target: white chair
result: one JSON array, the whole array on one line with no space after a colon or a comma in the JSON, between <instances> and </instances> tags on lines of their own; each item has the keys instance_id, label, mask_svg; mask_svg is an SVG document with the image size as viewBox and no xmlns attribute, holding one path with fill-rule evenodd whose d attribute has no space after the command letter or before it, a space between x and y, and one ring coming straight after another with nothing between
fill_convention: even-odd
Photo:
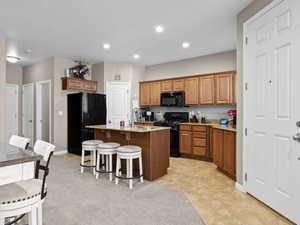
<instances>
[{"instance_id":1,"label":"white chair","mask_svg":"<svg viewBox=\"0 0 300 225\"><path fill-rule=\"evenodd\" d=\"M16 135L12 135L9 140L9 144L15 146L19 148L26 149L28 148L30 141L30 139L29 138L21 137Z\"/></svg>"},{"instance_id":2,"label":"white chair","mask_svg":"<svg viewBox=\"0 0 300 225\"><path fill-rule=\"evenodd\" d=\"M121 179L129 180L129 188L132 189L133 187L133 179L140 179L140 182L143 182L143 173L142 152L142 148L138 146L130 145L126 145L128 146L122 146L117 149L117 159L116 168L115 183L118 184L120 178ZM133 175L133 159L138 159L139 161L139 176L135 177ZM121 159L125 159L127 163L127 169L126 167L127 176L125 177L122 176L121 161Z\"/></svg>"},{"instance_id":3,"label":"white chair","mask_svg":"<svg viewBox=\"0 0 300 225\"><path fill-rule=\"evenodd\" d=\"M85 172L84 171L84 168L93 168L93 172L95 176L96 175L96 171L97 153L97 145L103 143L103 141L99 140L89 140L82 142L82 148L81 163L80 165L81 169L81 173ZM88 152L91 154L90 159L90 164L88 165L85 163L89 161L85 161L85 156L86 152Z\"/></svg>"},{"instance_id":4,"label":"white chair","mask_svg":"<svg viewBox=\"0 0 300 225\"><path fill-rule=\"evenodd\" d=\"M105 173L109 174L109 180L112 181L113 173L113 165L112 158L115 153L116 155L116 149L121 145L117 143L109 142L111 143L102 143L97 146L97 158L96 175L96 179L98 179L100 173ZM102 169L99 168L102 167ZM104 162L105 159L105 164ZM102 160L102 165L101 163Z\"/></svg>"},{"instance_id":5,"label":"white chair","mask_svg":"<svg viewBox=\"0 0 300 225\"><path fill-rule=\"evenodd\" d=\"M43 179L38 179L38 176L34 179L25 180L18 182L0 186L0 225L5 224L5 218L18 217L16 216L23 215L12 221L7 224L14 224L20 220L24 215L24 214L28 214L29 225L42 225L42 205L45 199L47 193L46 178L49 173L49 165L51 157L55 148L55 146L46 142L38 140L35 144L34 148L34 152L43 155L43 160L47 161L45 165L41 165L37 162L36 171L36 175L40 169L44 171Z\"/></svg>"}]
</instances>

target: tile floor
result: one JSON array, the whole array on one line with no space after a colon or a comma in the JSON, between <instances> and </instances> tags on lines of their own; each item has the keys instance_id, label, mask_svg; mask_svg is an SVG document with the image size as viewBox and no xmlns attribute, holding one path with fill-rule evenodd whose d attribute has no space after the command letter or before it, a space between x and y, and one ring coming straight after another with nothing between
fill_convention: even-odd
<instances>
[{"instance_id":1,"label":"tile floor","mask_svg":"<svg viewBox=\"0 0 300 225\"><path fill-rule=\"evenodd\" d=\"M235 183L224 175L217 171L214 164L191 159L175 158L171 158L171 167L170 167L167 175L157 180L156 182L162 184L184 191L190 199L197 210L207 225L288 225L292 224L269 208L249 195L242 193L234 188Z\"/></svg>"}]
</instances>

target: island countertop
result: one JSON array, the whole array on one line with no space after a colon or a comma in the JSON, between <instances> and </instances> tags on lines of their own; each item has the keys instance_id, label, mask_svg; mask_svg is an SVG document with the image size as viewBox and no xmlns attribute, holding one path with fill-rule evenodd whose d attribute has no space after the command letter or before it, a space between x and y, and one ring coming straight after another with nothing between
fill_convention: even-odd
<instances>
[{"instance_id":1,"label":"island countertop","mask_svg":"<svg viewBox=\"0 0 300 225\"><path fill-rule=\"evenodd\" d=\"M117 126L99 125L93 125L89 126L86 126L86 128L96 129L101 130L111 130L118 131L129 132L140 133L151 132L165 130L169 130L170 128L171 127L166 127L148 126L135 126L137 125L130 127L121 127Z\"/></svg>"}]
</instances>

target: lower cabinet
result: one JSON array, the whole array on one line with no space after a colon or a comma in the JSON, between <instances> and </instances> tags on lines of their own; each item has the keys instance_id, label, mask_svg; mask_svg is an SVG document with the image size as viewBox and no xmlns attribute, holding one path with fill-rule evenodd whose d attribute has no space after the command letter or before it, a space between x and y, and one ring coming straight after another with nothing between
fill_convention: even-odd
<instances>
[{"instance_id":1,"label":"lower cabinet","mask_svg":"<svg viewBox=\"0 0 300 225\"><path fill-rule=\"evenodd\" d=\"M183 157L196 158L201 159L207 161L212 161L212 158L210 156L210 137L209 139L210 133L210 127L206 126L196 125L180 125L180 152Z\"/></svg>"},{"instance_id":2,"label":"lower cabinet","mask_svg":"<svg viewBox=\"0 0 300 225\"><path fill-rule=\"evenodd\" d=\"M215 164L216 164L219 170L223 172L230 177L235 180L236 176L236 139L236 134L235 132L218 129L214 128L212 132L212 138L213 160Z\"/></svg>"}]
</instances>

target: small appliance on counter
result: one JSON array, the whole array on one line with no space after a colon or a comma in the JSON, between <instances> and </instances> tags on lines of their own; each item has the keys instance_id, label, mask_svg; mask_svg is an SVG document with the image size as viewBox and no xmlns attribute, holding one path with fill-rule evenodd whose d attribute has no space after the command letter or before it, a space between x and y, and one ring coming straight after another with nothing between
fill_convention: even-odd
<instances>
[{"instance_id":1,"label":"small appliance on counter","mask_svg":"<svg viewBox=\"0 0 300 225\"><path fill-rule=\"evenodd\" d=\"M220 125L227 125L228 123L228 119L220 119L219 122Z\"/></svg>"},{"instance_id":2,"label":"small appliance on counter","mask_svg":"<svg viewBox=\"0 0 300 225\"><path fill-rule=\"evenodd\" d=\"M150 122L154 121L154 112L148 111L146 111L145 114L144 119L145 117L145 121L149 121Z\"/></svg>"}]
</instances>

